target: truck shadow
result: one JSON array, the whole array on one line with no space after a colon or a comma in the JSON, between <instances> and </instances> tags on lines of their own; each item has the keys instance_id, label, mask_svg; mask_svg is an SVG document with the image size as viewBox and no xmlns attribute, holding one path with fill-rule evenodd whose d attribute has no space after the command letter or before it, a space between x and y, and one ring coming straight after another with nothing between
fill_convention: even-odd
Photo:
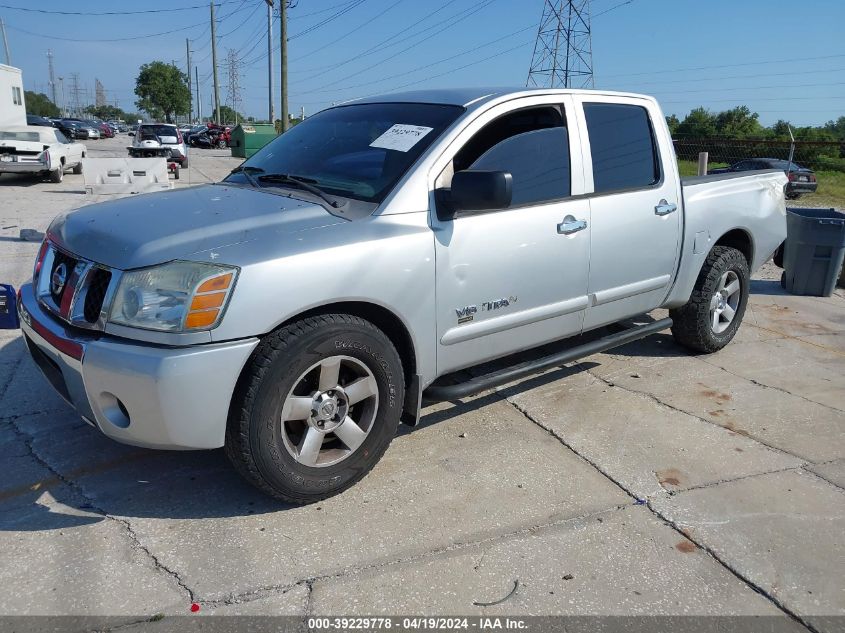
<instances>
[{"instance_id":1,"label":"truck shadow","mask_svg":"<svg viewBox=\"0 0 845 633\"><path fill-rule=\"evenodd\" d=\"M31 531L56 530L95 523L113 517L132 519L193 519L249 516L287 511L295 506L271 499L245 482L232 468L223 450L178 452L150 450L117 444L80 420L74 411L56 397L29 357L21 336L0 345L0 399L4 404L0 414L0 465L2 472L15 474L0 480L0 531ZM420 424L414 428L400 426L399 437L493 404L505 396L495 390L462 401L425 407ZM600 364L599 357L595 357L522 379L505 387L507 393L525 391L567 378ZM461 372L464 377L559 351L607 333L601 330L578 338L533 349ZM662 333L612 351L619 356L659 355L686 355L685 351L671 341L671 336Z\"/></svg>"}]
</instances>

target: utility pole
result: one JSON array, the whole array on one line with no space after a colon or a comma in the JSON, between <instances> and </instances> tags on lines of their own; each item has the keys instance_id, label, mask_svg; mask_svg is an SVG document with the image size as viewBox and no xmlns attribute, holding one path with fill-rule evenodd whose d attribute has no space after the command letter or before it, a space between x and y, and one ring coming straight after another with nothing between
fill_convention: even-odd
<instances>
[{"instance_id":1,"label":"utility pole","mask_svg":"<svg viewBox=\"0 0 845 633\"><path fill-rule=\"evenodd\" d=\"M193 105L192 103L193 97L191 75L191 58L190 41L186 37L187 70L187 83L189 94L189 103L188 122L190 123L193 118Z\"/></svg>"},{"instance_id":2,"label":"utility pole","mask_svg":"<svg viewBox=\"0 0 845 633\"><path fill-rule=\"evenodd\" d=\"M590 8L589 0L545 0L544 7L527 80L526 86L558 88L593 88L594 84L591 45Z\"/></svg>"},{"instance_id":3,"label":"utility pole","mask_svg":"<svg viewBox=\"0 0 845 633\"><path fill-rule=\"evenodd\" d=\"M95 106L100 107L106 105L107 101L106 100L105 90L103 84L98 80L100 79L95 78Z\"/></svg>"},{"instance_id":4,"label":"utility pole","mask_svg":"<svg viewBox=\"0 0 845 633\"><path fill-rule=\"evenodd\" d=\"M61 102L60 109L62 117L66 117L67 113L65 105L65 99L63 85L63 77L60 76L58 79L59 81L61 97Z\"/></svg>"},{"instance_id":5,"label":"utility pole","mask_svg":"<svg viewBox=\"0 0 845 633\"><path fill-rule=\"evenodd\" d=\"M79 86L79 73L71 73L71 95L73 111L72 109L73 117L80 117L81 109L79 98L82 91Z\"/></svg>"},{"instance_id":6,"label":"utility pole","mask_svg":"<svg viewBox=\"0 0 845 633\"><path fill-rule=\"evenodd\" d=\"M9 46L6 32L5 28L5 24L2 18L0 18L0 34L2 34L5 52L6 64L11 66L11 60Z\"/></svg>"},{"instance_id":7,"label":"utility pole","mask_svg":"<svg viewBox=\"0 0 845 633\"><path fill-rule=\"evenodd\" d=\"M281 110L281 117L282 132L286 132L289 126L288 103L287 67L288 63L287 42L287 18L286 13L288 0L280 0L280 4L279 8L280 14L280 27L281 49L280 65L281 67L281 102L280 106Z\"/></svg>"},{"instance_id":8,"label":"utility pole","mask_svg":"<svg viewBox=\"0 0 845 633\"><path fill-rule=\"evenodd\" d=\"M57 89L54 72L53 57L52 51L49 48L47 54L48 61L48 65L49 83L51 91L51 95L52 99L54 105L58 106L58 102Z\"/></svg>"},{"instance_id":9,"label":"utility pole","mask_svg":"<svg viewBox=\"0 0 845 633\"><path fill-rule=\"evenodd\" d=\"M198 67L194 66L195 76L196 92L197 114L197 123L202 123L202 103L200 93L200 86L198 76Z\"/></svg>"},{"instance_id":10,"label":"utility pole","mask_svg":"<svg viewBox=\"0 0 845 633\"><path fill-rule=\"evenodd\" d=\"M267 34L268 56L268 103L269 121L272 125L274 121L274 83L273 79L274 75L273 62L273 14L274 0L266 0L267 6ZM279 0L283 4L286 0Z\"/></svg>"},{"instance_id":11,"label":"utility pole","mask_svg":"<svg viewBox=\"0 0 845 633\"><path fill-rule=\"evenodd\" d=\"M213 68L214 100L214 122L219 124L221 119L220 114L220 106L219 91L218 74L216 48L216 31L215 20L214 1L212 0L210 4L211 12L211 37L212 59Z\"/></svg>"}]
</instances>

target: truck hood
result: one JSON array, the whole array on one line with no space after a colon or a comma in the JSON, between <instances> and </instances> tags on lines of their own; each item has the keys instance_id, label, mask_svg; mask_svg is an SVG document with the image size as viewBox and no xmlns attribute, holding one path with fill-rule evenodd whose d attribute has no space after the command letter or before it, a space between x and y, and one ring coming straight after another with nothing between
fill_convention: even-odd
<instances>
[{"instance_id":1,"label":"truck hood","mask_svg":"<svg viewBox=\"0 0 845 633\"><path fill-rule=\"evenodd\" d=\"M123 270L148 266L178 259L187 259L199 252L247 242L272 233L280 236L345 222L316 204L287 196L235 186L217 184L205 185L166 192L146 194L88 206L57 217L48 230L49 237L72 253L105 265ZM238 265L238 261L222 261L218 262Z\"/></svg>"}]
</instances>

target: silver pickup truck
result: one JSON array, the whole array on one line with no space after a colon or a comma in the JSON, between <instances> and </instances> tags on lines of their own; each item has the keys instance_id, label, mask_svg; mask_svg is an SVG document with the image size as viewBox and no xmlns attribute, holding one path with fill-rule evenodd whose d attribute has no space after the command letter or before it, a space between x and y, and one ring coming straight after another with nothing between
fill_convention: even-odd
<instances>
[{"instance_id":1,"label":"silver pickup truck","mask_svg":"<svg viewBox=\"0 0 845 633\"><path fill-rule=\"evenodd\" d=\"M28 349L50 382L89 423L119 442L161 449L225 449L239 473L267 493L295 503L312 502L344 490L363 477L386 451L400 420L415 425L423 402L458 399L534 372L625 343L669 327L678 342L698 352L716 352L734 337L747 305L750 273L766 261L786 237L783 171L715 175L681 180L669 132L658 104L651 97L601 91L468 89L414 92L364 99L321 111L270 143L219 183L133 197L85 207L54 219L38 255L32 282L20 288L18 310ZM554 354L457 381L458 370L588 331L596 331ZM670 317L630 327L601 329L660 307L668 308Z\"/></svg>"}]
</instances>

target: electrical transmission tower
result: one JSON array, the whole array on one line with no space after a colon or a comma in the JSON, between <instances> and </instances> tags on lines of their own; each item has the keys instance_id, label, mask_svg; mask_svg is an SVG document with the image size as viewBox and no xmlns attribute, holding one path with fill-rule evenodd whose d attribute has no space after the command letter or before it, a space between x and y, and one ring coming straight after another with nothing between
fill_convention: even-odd
<instances>
[{"instance_id":1,"label":"electrical transmission tower","mask_svg":"<svg viewBox=\"0 0 845 633\"><path fill-rule=\"evenodd\" d=\"M530 87L573 88L594 88L591 43L590 10L590 0L545 0L545 3L526 85Z\"/></svg>"},{"instance_id":2,"label":"electrical transmission tower","mask_svg":"<svg viewBox=\"0 0 845 633\"><path fill-rule=\"evenodd\" d=\"M80 95L84 90L79 86L79 73L72 73L71 76L71 87L70 87L73 116L78 118L81 112Z\"/></svg>"},{"instance_id":3,"label":"electrical transmission tower","mask_svg":"<svg viewBox=\"0 0 845 633\"><path fill-rule=\"evenodd\" d=\"M99 80L95 78L95 104L98 108L106 105L107 103L106 95L105 90L103 84Z\"/></svg>"},{"instance_id":4,"label":"electrical transmission tower","mask_svg":"<svg viewBox=\"0 0 845 633\"><path fill-rule=\"evenodd\" d=\"M239 80L239 63L236 49L228 49L227 58L227 75L228 79L227 92L227 102L235 113L235 124L237 124L237 113L240 105L241 99Z\"/></svg>"},{"instance_id":5,"label":"electrical transmission tower","mask_svg":"<svg viewBox=\"0 0 845 633\"><path fill-rule=\"evenodd\" d=\"M58 106L59 104L57 92L57 87L54 73L53 56L52 52L49 48L47 52L48 64L49 85L51 92L51 98L54 105Z\"/></svg>"}]
</instances>

